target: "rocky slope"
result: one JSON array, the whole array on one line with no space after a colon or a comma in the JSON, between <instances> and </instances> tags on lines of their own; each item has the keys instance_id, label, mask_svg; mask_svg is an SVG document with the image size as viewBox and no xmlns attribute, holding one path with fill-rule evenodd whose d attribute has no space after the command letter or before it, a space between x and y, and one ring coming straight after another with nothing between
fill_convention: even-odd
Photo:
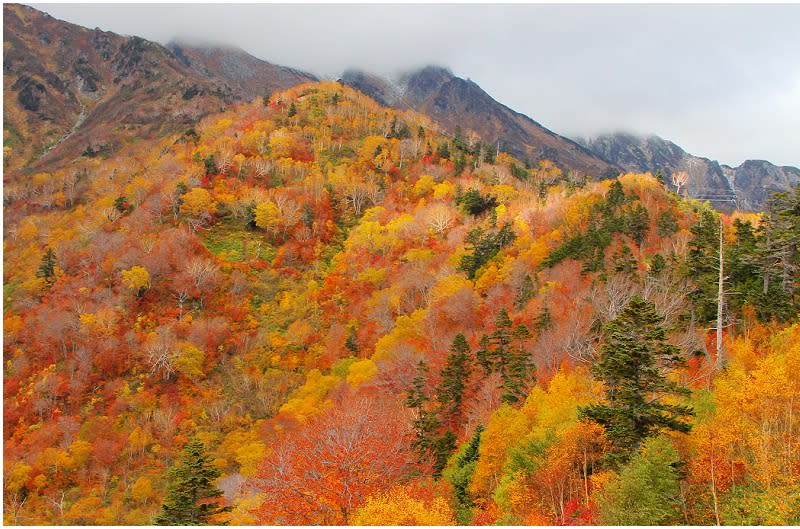
<instances>
[{"instance_id":1,"label":"rocky slope","mask_svg":"<svg viewBox=\"0 0 800 529\"><path fill-rule=\"evenodd\" d=\"M313 79L308 75L261 61L236 50L192 50L180 55L161 45L136 37L126 37L96 29L92 30L58 20L44 13L22 5L6 4L3 8L4 40L4 162L6 169L23 168L41 170L63 165L80 156L106 156L134 138L139 140L190 127L204 115L224 109L230 103L252 98L255 93L284 88Z\"/></svg>"},{"instance_id":2,"label":"rocky slope","mask_svg":"<svg viewBox=\"0 0 800 529\"><path fill-rule=\"evenodd\" d=\"M247 100L303 83L318 80L311 74L290 68L276 65L256 58L240 49L233 47L219 47L197 46L180 42L173 42L168 45L169 49L199 76L210 80L223 79L238 97Z\"/></svg>"},{"instance_id":3,"label":"rocky slope","mask_svg":"<svg viewBox=\"0 0 800 529\"><path fill-rule=\"evenodd\" d=\"M756 210L763 209L766 200L772 192L789 190L800 182L800 170L794 167L778 167L766 161L749 160L734 168L720 164L716 161L690 154L674 143L654 135L640 136L624 133L615 133L577 141L596 154L631 172L654 172L661 170L667 182L676 190L691 197L709 200L717 207L731 207L735 205L744 209ZM685 182L681 182L680 173L685 173Z\"/></svg>"},{"instance_id":4,"label":"rocky slope","mask_svg":"<svg viewBox=\"0 0 800 529\"><path fill-rule=\"evenodd\" d=\"M617 168L576 143L547 129L528 117L505 106L495 100L475 83L455 76L444 68L429 66L420 70L405 74L396 84L358 70L343 73L342 82L359 90L384 105L404 109L413 109L428 115L452 134L458 125L465 133L474 132L485 142L500 145L500 149L532 163L541 159L549 159L565 169L571 170L597 178L617 176Z\"/></svg>"}]
</instances>

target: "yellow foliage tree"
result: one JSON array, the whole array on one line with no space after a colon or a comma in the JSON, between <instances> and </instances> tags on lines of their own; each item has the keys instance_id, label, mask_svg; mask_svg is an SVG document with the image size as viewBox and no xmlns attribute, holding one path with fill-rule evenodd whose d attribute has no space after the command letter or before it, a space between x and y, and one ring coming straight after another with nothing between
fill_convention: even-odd
<instances>
[{"instance_id":1,"label":"yellow foliage tree","mask_svg":"<svg viewBox=\"0 0 800 529\"><path fill-rule=\"evenodd\" d=\"M183 203L181 206L181 212L196 217L206 213L211 213L217 208L211 195L206 189L194 187L183 196Z\"/></svg>"},{"instance_id":2,"label":"yellow foliage tree","mask_svg":"<svg viewBox=\"0 0 800 529\"><path fill-rule=\"evenodd\" d=\"M145 476L140 476L133 485L131 489L131 498L136 502L143 504L147 504L149 500L153 498L155 493L154 492L151 480Z\"/></svg>"},{"instance_id":3,"label":"yellow foliage tree","mask_svg":"<svg viewBox=\"0 0 800 529\"><path fill-rule=\"evenodd\" d=\"M348 370L348 374L346 378L347 382L354 387L356 387L373 378L378 370L376 364L370 359L359 360L350 365Z\"/></svg>"},{"instance_id":4,"label":"yellow foliage tree","mask_svg":"<svg viewBox=\"0 0 800 529\"><path fill-rule=\"evenodd\" d=\"M203 375L203 366L205 362L205 352L188 342L179 344L175 354L174 363L175 369L186 377L198 377Z\"/></svg>"},{"instance_id":5,"label":"yellow foliage tree","mask_svg":"<svg viewBox=\"0 0 800 529\"><path fill-rule=\"evenodd\" d=\"M454 514L448 503L444 498L436 497L427 502L413 497L405 487L396 486L388 491L375 494L369 497L365 502L349 519L349 524L359 526L441 526L456 525Z\"/></svg>"},{"instance_id":6,"label":"yellow foliage tree","mask_svg":"<svg viewBox=\"0 0 800 529\"><path fill-rule=\"evenodd\" d=\"M330 403L324 399L328 393L339 380L338 376L332 375L324 375L317 369L313 369L308 372L305 384L296 390L285 404L280 408L280 412L293 416L299 420L303 421L321 411Z\"/></svg>"},{"instance_id":7,"label":"yellow foliage tree","mask_svg":"<svg viewBox=\"0 0 800 529\"><path fill-rule=\"evenodd\" d=\"M255 222L258 227L268 231L275 228L280 221L280 210L271 200L266 202L263 202L257 205L254 212L255 216Z\"/></svg>"},{"instance_id":8,"label":"yellow foliage tree","mask_svg":"<svg viewBox=\"0 0 800 529\"><path fill-rule=\"evenodd\" d=\"M470 488L471 492L479 497L487 498L496 487L503 468L507 461L509 448L525 435L530 430L530 424L523 412L513 408L507 404L504 404L493 413L487 426L481 437L478 459Z\"/></svg>"},{"instance_id":9,"label":"yellow foliage tree","mask_svg":"<svg viewBox=\"0 0 800 529\"><path fill-rule=\"evenodd\" d=\"M122 278L127 287L140 294L146 289L150 288L150 276L148 270L141 266L133 266L131 269L122 271Z\"/></svg>"}]
</instances>

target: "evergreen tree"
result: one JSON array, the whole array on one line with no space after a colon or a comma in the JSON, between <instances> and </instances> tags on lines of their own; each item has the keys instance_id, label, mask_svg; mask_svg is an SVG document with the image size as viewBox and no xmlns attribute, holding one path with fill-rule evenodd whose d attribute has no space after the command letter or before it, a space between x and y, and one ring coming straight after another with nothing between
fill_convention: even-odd
<instances>
[{"instance_id":1,"label":"evergreen tree","mask_svg":"<svg viewBox=\"0 0 800 529\"><path fill-rule=\"evenodd\" d=\"M449 147L447 142L443 142L439 144L439 145L436 152L437 157L449 159L450 157L450 152Z\"/></svg>"},{"instance_id":2,"label":"evergreen tree","mask_svg":"<svg viewBox=\"0 0 800 529\"><path fill-rule=\"evenodd\" d=\"M515 299L515 308L520 309L524 307L535 294L536 290L535 285L530 275L526 273L522 280Z\"/></svg>"},{"instance_id":3,"label":"evergreen tree","mask_svg":"<svg viewBox=\"0 0 800 529\"><path fill-rule=\"evenodd\" d=\"M451 352L447 359L444 367L441 371L441 380L437 392L437 400L442 408L443 413L452 417L456 417L460 414L464 390L466 389L471 374L470 353L470 347L464 335L459 333L455 337L450 348Z\"/></svg>"},{"instance_id":4,"label":"evergreen tree","mask_svg":"<svg viewBox=\"0 0 800 529\"><path fill-rule=\"evenodd\" d=\"M775 315L780 319L788 319L800 306L800 298L797 294L800 289L800 184L792 192L774 193L767 203L767 210L763 220L759 248L762 261L763 293L766 298L771 298L773 302L778 302L786 308Z\"/></svg>"},{"instance_id":5,"label":"evergreen tree","mask_svg":"<svg viewBox=\"0 0 800 529\"><path fill-rule=\"evenodd\" d=\"M625 232L641 247L649 227L649 215L646 208L640 203L636 203L627 213L625 220Z\"/></svg>"},{"instance_id":6,"label":"evergreen tree","mask_svg":"<svg viewBox=\"0 0 800 529\"><path fill-rule=\"evenodd\" d=\"M496 157L496 149L492 146L487 144L484 154L484 162L490 164L494 164Z\"/></svg>"},{"instance_id":7,"label":"evergreen tree","mask_svg":"<svg viewBox=\"0 0 800 529\"><path fill-rule=\"evenodd\" d=\"M667 264L665 258L660 254L655 254L652 258L648 274L652 276L657 276L661 274L666 268Z\"/></svg>"},{"instance_id":8,"label":"evergreen tree","mask_svg":"<svg viewBox=\"0 0 800 529\"><path fill-rule=\"evenodd\" d=\"M612 183L606 196L606 209L610 211L618 208L626 203L626 196L621 183L617 178Z\"/></svg>"},{"instance_id":9,"label":"evergreen tree","mask_svg":"<svg viewBox=\"0 0 800 529\"><path fill-rule=\"evenodd\" d=\"M478 425L473 435L460 449L453 457L450 464L444 473L444 477L453 485L456 515L459 523L463 525L468 525L472 517L473 498L469 491L479 456L479 450L481 435L484 429L482 425Z\"/></svg>"},{"instance_id":10,"label":"evergreen tree","mask_svg":"<svg viewBox=\"0 0 800 529\"><path fill-rule=\"evenodd\" d=\"M347 337L345 342L345 346L350 352L354 354L358 354L360 350L357 340L356 330L354 326L350 326L349 328Z\"/></svg>"},{"instance_id":11,"label":"evergreen tree","mask_svg":"<svg viewBox=\"0 0 800 529\"><path fill-rule=\"evenodd\" d=\"M627 244L623 244L620 250L614 254L613 258L614 264L614 271L620 273L631 275L635 275L637 268L637 262L630 248Z\"/></svg>"},{"instance_id":12,"label":"evergreen tree","mask_svg":"<svg viewBox=\"0 0 800 529\"><path fill-rule=\"evenodd\" d=\"M288 117L294 117L297 113L295 102L293 101L290 105L287 114Z\"/></svg>"},{"instance_id":13,"label":"evergreen tree","mask_svg":"<svg viewBox=\"0 0 800 529\"><path fill-rule=\"evenodd\" d=\"M656 227L658 236L662 238L670 236L678 231L679 227L675 213L669 208L661 212L658 217Z\"/></svg>"},{"instance_id":14,"label":"evergreen tree","mask_svg":"<svg viewBox=\"0 0 800 529\"><path fill-rule=\"evenodd\" d=\"M544 307L539 315L535 318L534 323L534 328L537 332L541 332L548 329L552 326L552 316L550 312L548 307Z\"/></svg>"},{"instance_id":15,"label":"evergreen tree","mask_svg":"<svg viewBox=\"0 0 800 529\"><path fill-rule=\"evenodd\" d=\"M55 273L56 257L52 248L48 248L43 256L35 277L43 278L47 286L52 286L55 280Z\"/></svg>"},{"instance_id":16,"label":"evergreen tree","mask_svg":"<svg viewBox=\"0 0 800 529\"><path fill-rule=\"evenodd\" d=\"M448 429L443 434L439 435L442 424L435 410L430 408L430 398L426 392L426 379L429 369L425 361L419 361L417 368L417 375L412 382L412 388L407 392L406 406L414 411L415 417L412 424L415 432L415 438L411 446L417 451L420 462L430 461L433 468L433 475L438 478L446 465L448 459L456 447L456 438L454 433Z\"/></svg>"},{"instance_id":17,"label":"evergreen tree","mask_svg":"<svg viewBox=\"0 0 800 529\"><path fill-rule=\"evenodd\" d=\"M186 444L181 462L169 470L169 485L167 495L160 512L154 521L154 525L206 525L210 523L219 524L216 520L211 521L211 517L230 511L231 507L219 506L219 500L224 493L214 485L213 481L221 475L221 471L210 464L210 458L206 455L204 446L201 441L195 439Z\"/></svg>"},{"instance_id":18,"label":"evergreen tree","mask_svg":"<svg viewBox=\"0 0 800 529\"><path fill-rule=\"evenodd\" d=\"M432 473L435 478L439 478L447 464L450 457L457 447L457 440L456 436L452 430L448 429L443 435L435 439L432 449L433 466Z\"/></svg>"},{"instance_id":19,"label":"evergreen tree","mask_svg":"<svg viewBox=\"0 0 800 529\"><path fill-rule=\"evenodd\" d=\"M415 439L412 444L419 454L421 460L425 459L435 446L436 436L441 424L429 407L430 398L426 392L427 385L426 380L429 369L426 363L422 359L417 366L417 375L412 382L412 388L407 392L406 406L414 411L413 427L415 431Z\"/></svg>"},{"instance_id":20,"label":"evergreen tree","mask_svg":"<svg viewBox=\"0 0 800 529\"><path fill-rule=\"evenodd\" d=\"M640 526L663 525L675 525L682 521L680 505L680 485L681 477L677 468L680 464L678 454L666 436L660 436L647 441L642 448L622 470L618 477L614 477L599 494L599 512L602 523L610 525L636 525Z\"/></svg>"},{"instance_id":21,"label":"evergreen tree","mask_svg":"<svg viewBox=\"0 0 800 529\"><path fill-rule=\"evenodd\" d=\"M666 342L667 329L662 325L663 319L656 311L654 304L635 295L621 314L603 327L604 340L599 357L591 367L592 374L595 379L604 383L607 402L580 408L581 415L603 426L612 445L612 450L607 459L614 465L626 462L639 448L645 439L663 430L688 432L691 426L685 421L694 412L687 406L665 403L663 398L669 395L687 395L689 390L668 379L662 370L683 366L683 360L677 347Z\"/></svg>"},{"instance_id":22,"label":"evergreen tree","mask_svg":"<svg viewBox=\"0 0 800 529\"><path fill-rule=\"evenodd\" d=\"M481 340L481 349L476 352L477 359L486 373L499 372L501 376L504 393L501 398L502 402L513 404L518 402L526 396L529 385L535 381L533 374L535 368L530 353L524 346L524 342L532 336L525 325L519 325L512 330L512 322L505 307L498 314L496 321L497 330L489 335L484 335ZM518 346L513 344L514 338L521 342Z\"/></svg>"},{"instance_id":23,"label":"evergreen tree","mask_svg":"<svg viewBox=\"0 0 800 529\"><path fill-rule=\"evenodd\" d=\"M505 223L500 229L485 233L481 227L473 228L467 235L465 239L467 243L472 244L471 253L463 255L459 265L459 269L465 272L470 279L474 279L478 270L498 254L500 250L513 242L516 236L508 223Z\"/></svg>"},{"instance_id":24,"label":"evergreen tree","mask_svg":"<svg viewBox=\"0 0 800 529\"><path fill-rule=\"evenodd\" d=\"M205 175L208 176L216 174L219 172L216 162L214 154L209 154L204 160Z\"/></svg>"},{"instance_id":25,"label":"evergreen tree","mask_svg":"<svg viewBox=\"0 0 800 529\"><path fill-rule=\"evenodd\" d=\"M709 208L705 207L700 210L698 220L690 229L693 236L690 242L687 258L687 276L693 283L693 289L689 292L688 297L692 301L696 316L703 323L710 322L716 318L718 291L719 261L719 233L720 225L718 215Z\"/></svg>"}]
</instances>

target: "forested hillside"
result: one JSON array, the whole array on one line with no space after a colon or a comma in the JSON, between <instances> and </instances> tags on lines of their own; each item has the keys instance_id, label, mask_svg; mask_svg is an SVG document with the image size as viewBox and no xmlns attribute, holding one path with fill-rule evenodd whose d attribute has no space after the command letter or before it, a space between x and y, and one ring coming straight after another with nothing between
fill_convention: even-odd
<instances>
[{"instance_id":1,"label":"forested hillside","mask_svg":"<svg viewBox=\"0 0 800 529\"><path fill-rule=\"evenodd\" d=\"M122 525L203 523L336 525L563 524L800 524L800 378L795 367L800 364L800 189L774 197L763 214L720 214L705 204L680 198L650 174L625 174L606 182L580 179L544 159L531 168L505 153L486 151L460 131L448 136L424 115L385 108L347 86L325 82L297 86L208 117L198 125L159 140L134 142L107 158L83 157L61 170L7 180L4 191L4 523L12 524Z\"/></svg>"}]
</instances>

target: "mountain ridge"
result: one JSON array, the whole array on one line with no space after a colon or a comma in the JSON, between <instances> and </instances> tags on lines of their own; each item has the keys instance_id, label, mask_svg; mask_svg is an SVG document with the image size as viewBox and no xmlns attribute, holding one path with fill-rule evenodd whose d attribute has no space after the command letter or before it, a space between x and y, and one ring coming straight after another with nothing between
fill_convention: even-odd
<instances>
[{"instance_id":1,"label":"mountain ridge","mask_svg":"<svg viewBox=\"0 0 800 529\"><path fill-rule=\"evenodd\" d=\"M690 197L710 200L719 206L732 205L751 210L762 209L771 193L790 190L800 182L800 169L790 166L777 166L765 160L746 160L738 166L732 167L705 157L690 154L673 142L653 134L642 135L625 132L619 132L575 139L592 151L631 172L662 172L668 185L678 191L685 191ZM681 182L680 173L685 173L686 182Z\"/></svg>"}]
</instances>

